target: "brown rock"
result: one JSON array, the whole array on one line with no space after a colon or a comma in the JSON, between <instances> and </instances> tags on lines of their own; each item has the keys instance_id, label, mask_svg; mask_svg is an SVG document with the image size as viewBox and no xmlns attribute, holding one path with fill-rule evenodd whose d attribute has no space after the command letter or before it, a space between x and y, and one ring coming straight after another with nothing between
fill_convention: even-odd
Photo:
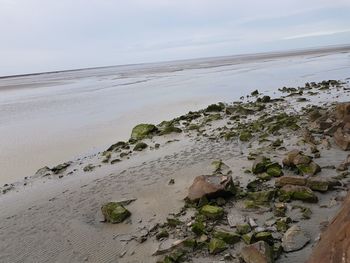
<instances>
[{"instance_id":1,"label":"brown rock","mask_svg":"<svg viewBox=\"0 0 350 263\"><path fill-rule=\"evenodd\" d=\"M344 128L338 128L336 132L334 134L334 139L336 143L341 149L346 150L350 150L350 134L344 131Z\"/></svg>"},{"instance_id":2,"label":"brown rock","mask_svg":"<svg viewBox=\"0 0 350 263\"><path fill-rule=\"evenodd\" d=\"M295 149L295 150L290 151L287 155L283 160L283 162L282 160L283 165L288 166L293 166L294 164L294 158L302 152L300 151Z\"/></svg>"},{"instance_id":3,"label":"brown rock","mask_svg":"<svg viewBox=\"0 0 350 263\"><path fill-rule=\"evenodd\" d=\"M344 122L350 122L350 102L346 102L344 103L339 103L336 107L336 115L337 119L338 119Z\"/></svg>"},{"instance_id":4,"label":"brown rock","mask_svg":"<svg viewBox=\"0 0 350 263\"><path fill-rule=\"evenodd\" d=\"M296 185L305 186L306 184L306 178L305 178L301 176L284 176L277 178L275 182L275 185L280 187L286 185Z\"/></svg>"},{"instance_id":5,"label":"brown rock","mask_svg":"<svg viewBox=\"0 0 350 263\"><path fill-rule=\"evenodd\" d=\"M190 186L189 191L187 198L190 201L197 201L203 197L212 198L222 196L233 195L235 187L231 176L207 175L203 175L201 176L197 176L194 180L192 185Z\"/></svg>"},{"instance_id":6,"label":"brown rock","mask_svg":"<svg viewBox=\"0 0 350 263\"><path fill-rule=\"evenodd\" d=\"M350 213L350 194L348 194L344 203L340 211L334 219L330 223L326 230L322 234L319 242L314 249L307 263L315 263L328 262L326 263L350 262L350 221L349 217Z\"/></svg>"},{"instance_id":7,"label":"brown rock","mask_svg":"<svg viewBox=\"0 0 350 263\"><path fill-rule=\"evenodd\" d=\"M350 153L347 157L337 168L338 171L343 171L347 170L350 165Z\"/></svg>"},{"instance_id":8,"label":"brown rock","mask_svg":"<svg viewBox=\"0 0 350 263\"><path fill-rule=\"evenodd\" d=\"M265 242L264 241L260 241L250 245L249 245L245 247L241 250L241 256L243 259L245 263L272 263L273 261L272 250L270 246Z\"/></svg>"}]
</instances>

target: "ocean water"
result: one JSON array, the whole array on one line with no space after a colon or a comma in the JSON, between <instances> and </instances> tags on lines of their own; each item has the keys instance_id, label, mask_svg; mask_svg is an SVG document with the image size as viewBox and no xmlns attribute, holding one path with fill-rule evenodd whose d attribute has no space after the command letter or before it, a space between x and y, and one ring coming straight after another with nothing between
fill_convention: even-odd
<instances>
[{"instance_id":1,"label":"ocean water","mask_svg":"<svg viewBox=\"0 0 350 263\"><path fill-rule=\"evenodd\" d=\"M241 56L137 65L132 65L24 76L0 79L0 183L9 183L34 174L36 170L44 166L52 166L79 156L98 151L119 140L127 140L133 126L140 122L157 123L186 113L191 110L198 110L209 104L220 101L229 102L234 101L256 89L272 96L281 86L297 86L309 81L320 81L326 79L350 79L350 50L341 51L289 54L254 56Z\"/></svg>"}]
</instances>

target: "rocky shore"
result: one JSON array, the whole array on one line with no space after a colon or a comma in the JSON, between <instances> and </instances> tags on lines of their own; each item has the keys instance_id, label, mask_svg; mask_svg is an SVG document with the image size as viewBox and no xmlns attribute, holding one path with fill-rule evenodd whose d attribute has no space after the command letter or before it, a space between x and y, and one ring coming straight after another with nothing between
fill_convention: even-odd
<instances>
[{"instance_id":1,"label":"rocky shore","mask_svg":"<svg viewBox=\"0 0 350 263\"><path fill-rule=\"evenodd\" d=\"M42 263L46 259L57 261L70 259L76 262L169 262L237 262L254 263L287 262L305 262L309 257L322 232L339 209L348 191L350 158L346 151L350 149L350 103L348 82L329 80L318 83L307 83L301 87L282 87L275 96L267 96L256 90L238 102L213 104L202 110L193 112L159 124L140 124L135 126L128 141L115 143L105 151L51 167L42 167L35 175L17 183L2 186L0 198L4 200L1 210L0 236L2 241L0 260L18 262L28 257ZM44 188L47 183L55 189L25 202L23 206L12 208L13 202L24 192L35 192L38 185ZM53 219L55 224L62 224L64 231L57 236L56 247L48 256L43 258L40 254L51 249L42 238L52 238L53 232L59 232L61 228L52 229L49 222ZM33 238L40 251L25 251L13 256L17 243L24 244L20 237L24 235ZM76 229L93 239L92 249L85 241L74 241ZM37 218L44 222L41 226L37 226ZM62 186L52 186L51 182L58 184L62 181ZM49 211L49 216L40 219Z\"/></svg>"}]
</instances>

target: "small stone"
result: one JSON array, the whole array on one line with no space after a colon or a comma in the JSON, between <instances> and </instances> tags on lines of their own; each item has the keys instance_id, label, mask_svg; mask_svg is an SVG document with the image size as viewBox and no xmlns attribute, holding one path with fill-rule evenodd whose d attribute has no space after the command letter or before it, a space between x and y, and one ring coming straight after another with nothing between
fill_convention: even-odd
<instances>
[{"instance_id":1,"label":"small stone","mask_svg":"<svg viewBox=\"0 0 350 263\"><path fill-rule=\"evenodd\" d=\"M132 214L119 203L113 202L109 202L101 207L101 210L106 222L112 223L113 224L122 222Z\"/></svg>"},{"instance_id":2,"label":"small stone","mask_svg":"<svg viewBox=\"0 0 350 263\"><path fill-rule=\"evenodd\" d=\"M252 230L250 225L248 224L240 224L236 226L237 232L242 235L246 234L250 232Z\"/></svg>"},{"instance_id":3,"label":"small stone","mask_svg":"<svg viewBox=\"0 0 350 263\"><path fill-rule=\"evenodd\" d=\"M212 254L216 254L221 252L227 249L228 247L228 246L223 240L215 238L212 238L209 243L209 253Z\"/></svg>"},{"instance_id":4,"label":"small stone","mask_svg":"<svg viewBox=\"0 0 350 263\"><path fill-rule=\"evenodd\" d=\"M136 144L133 150L136 151L141 151L148 147L148 146L147 144L143 142L140 142Z\"/></svg>"},{"instance_id":5,"label":"small stone","mask_svg":"<svg viewBox=\"0 0 350 263\"><path fill-rule=\"evenodd\" d=\"M215 238L223 240L225 243L230 244L234 244L240 241L240 235L234 232L231 232L224 229L223 229L218 228L214 230L213 235Z\"/></svg>"},{"instance_id":6,"label":"small stone","mask_svg":"<svg viewBox=\"0 0 350 263\"><path fill-rule=\"evenodd\" d=\"M147 137L152 137L150 136L154 134L159 131L158 130L156 126L152 124L139 124L133 128L131 135L131 139L137 141L137 140L141 140Z\"/></svg>"},{"instance_id":7,"label":"small stone","mask_svg":"<svg viewBox=\"0 0 350 263\"><path fill-rule=\"evenodd\" d=\"M163 229L158 233L157 232L156 239L159 240L163 238L169 237L169 232L168 234L167 230Z\"/></svg>"},{"instance_id":8,"label":"small stone","mask_svg":"<svg viewBox=\"0 0 350 263\"><path fill-rule=\"evenodd\" d=\"M273 252L271 248L267 243L263 241L259 241L251 245L245 246L247 247L242 248L241 252L241 256L245 263L273 263Z\"/></svg>"},{"instance_id":9,"label":"small stone","mask_svg":"<svg viewBox=\"0 0 350 263\"><path fill-rule=\"evenodd\" d=\"M285 252L290 252L299 250L305 246L310 240L310 238L298 225L294 225L288 229L284 235L282 239L282 246Z\"/></svg>"},{"instance_id":10,"label":"small stone","mask_svg":"<svg viewBox=\"0 0 350 263\"><path fill-rule=\"evenodd\" d=\"M217 206L209 205L205 205L200 209L200 213L211 219L218 219L222 217L224 213L224 212L223 208Z\"/></svg>"}]
</instances>

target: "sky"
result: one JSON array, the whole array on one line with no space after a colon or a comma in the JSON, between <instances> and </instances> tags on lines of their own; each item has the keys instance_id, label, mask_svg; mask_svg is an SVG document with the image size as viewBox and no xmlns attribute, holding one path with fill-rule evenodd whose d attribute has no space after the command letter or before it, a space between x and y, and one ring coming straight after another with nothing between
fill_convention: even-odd
<instances>
[{"instance_id":1,"label":"sky","mask_svg":"<svg viewBox=\"0 0 350 263\"><path fill-rule=\"evenodd\" d=\"M276 51L334 45L350 44L350 0L139 0L0 0L0 76L102 66L151 62L263 52Z\"/></svg>"}]
</instances>

